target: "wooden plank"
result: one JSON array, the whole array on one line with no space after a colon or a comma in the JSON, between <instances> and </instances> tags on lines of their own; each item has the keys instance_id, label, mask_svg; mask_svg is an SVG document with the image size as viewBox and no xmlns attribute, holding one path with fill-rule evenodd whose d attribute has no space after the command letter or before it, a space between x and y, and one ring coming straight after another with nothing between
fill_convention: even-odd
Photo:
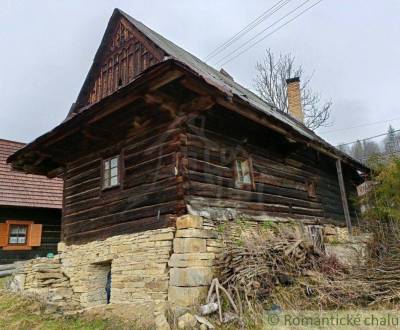
<instances>
[{"instance_id":1,"label":"wooden plank","mask_svg":"<svg viewBox=\"0 0 400 330\"><path fill-rule=\"evenodd\" d=\"M351 236L352 233L352 226L351 221L348 204L345 187L342 169L341 161L342 160L338 159L336 161L336 165L340 190L343 208L344 213L347 227L348 231Z\"/></svg>"}]
</instances>

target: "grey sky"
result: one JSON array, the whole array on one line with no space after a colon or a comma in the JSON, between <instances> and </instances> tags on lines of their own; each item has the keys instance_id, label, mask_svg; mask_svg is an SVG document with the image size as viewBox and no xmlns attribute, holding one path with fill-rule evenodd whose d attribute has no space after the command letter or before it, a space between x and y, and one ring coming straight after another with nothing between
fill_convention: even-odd
<instances>
[{"instance_id":1,"label":"grey sky","mask_svg":"<svg viewBox=\"0 0 400 330\"><path fill-rule=\"evenodd\" d=\"M86 1L69 0L59 1L32 1L0 0L0 40L1 44L0 61L2 68L0 76L0 137L27 142L46 132L64 119L83 82L113 9L118 7L187 50L202 58L275 3L277 0L234 1L230 0L174 1L140 1L108 0ZM391 124L396 128L400 128L400 108L398 98L400 86L400 45L398 41L400 29L400 0L324 0L311 10L224 67L238 82L252 88L256 61L262 57L265 49L269 47L276 52L292 52L308 73L314 73L312 86L324 96L334 102L331 127L319 129L320 135L333 143L345 142L385 132L389 123L385 123L324 134L333 130L397 118ZM253 34L274 22L272 18L262 24ZM292 0L293 6L300 4L303 0ZM275 19L290 9L284 9Z\"/></svg>"}]
</instances>

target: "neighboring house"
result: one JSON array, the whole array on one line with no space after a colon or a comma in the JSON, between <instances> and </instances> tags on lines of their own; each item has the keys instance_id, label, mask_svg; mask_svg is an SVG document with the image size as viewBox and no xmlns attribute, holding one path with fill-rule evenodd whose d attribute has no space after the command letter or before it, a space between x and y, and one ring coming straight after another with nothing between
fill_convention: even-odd
<instances>
[{"instance_id":1,"label":"neighboring house","mask_svg":"<svg viewBox=\"0 0 400 330\"><path fill-rule=\"evenodd\" d=\"M345 224L345 215L349 209L349 219L356 217L356 210L349 201L351 196L356 194L356 186L363 181L360 173L367 170L364 166L326 142L302 124L296 94L298 79L290 80L295 118L274 108L237 83L225 71L219 72L123 12L116 9L111 18L92 65L77 99L64 122L15 153L9 159L15 169L53 177L62 175L64 179L64 197L62 227L62 240L69 245L101 240L111 236L173 226L177 216L189 213L216 220L243 217L265 220L272 217L296 219L310 223L331 223Z\"/></svg>"},{"instance_id":2,"label":"neighboring house","mask_svg":"<svg viewBox=\"0 0 400 330\"><path fill-rule=\"evenodd\" d=\"M0 139L0 263L5 264L20 260L29 259L57 252L57 244L60 240L62 197L62 179L49 179L45 177L13 171L10 165L6 163L6 159L26 144Z\"/></svg>"}]
</instances>

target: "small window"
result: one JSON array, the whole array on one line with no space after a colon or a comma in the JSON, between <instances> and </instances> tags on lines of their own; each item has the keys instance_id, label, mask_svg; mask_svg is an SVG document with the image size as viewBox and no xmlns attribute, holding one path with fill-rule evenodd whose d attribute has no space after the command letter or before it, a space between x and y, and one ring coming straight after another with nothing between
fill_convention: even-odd
<instances>
[{"instance_id":1,"label":"small window","mask_svg":"<svg viewBox=\"0 0 400 330\"><path fill-rule=\"evenodd\" d=\"M241 188L248 186L246 187L252 187L253 185L252 169L252 165L249 159L238 159L236 160L235 161L235 186Z\"/></svg>"},{"instance_id":2,"label":"small window","mask_svg":"<svg viewBox=\"0 0 400 330\"><path fill-rule=\"evenodd\" d=\"M306 183L307 187L308 197L312 198L316 198L317 197L316 192L316 187L315 182L311 181Z\"/></svg>"},{"instance_id":3,"label":"small window","mask_svg":"<svg viewBox=\"0 0 400 330\"><path fill-rule=\"evenodd\" d=\"M36 224L32 221L18 220L7 220L3 223L0 223L0 247L4 250L29 250L33 247L37 247L41 246L42 230L42 224Z\"/></svg>"},{"instance_id":4,"label":"small window","mask_svg":"<svg viewBox=\"0 0 400 330\"><path fill-rule=\"evenodd\" d=\"M28 226L26 225L10 225L9 234L9 244L25 245L27 242L27 238Z\"/></svg>"},{"instance_id":5,"label":"small window","mask_svg":"<svg viewBox=\"0 0 400 330\"><path fill-rule=\"evenodd\" d=\"M119 169L119 156L114 156L116 157L113 157L103 161L103 189L105 189L118 186L120 184Z\"/></svg>"}]
</instances>

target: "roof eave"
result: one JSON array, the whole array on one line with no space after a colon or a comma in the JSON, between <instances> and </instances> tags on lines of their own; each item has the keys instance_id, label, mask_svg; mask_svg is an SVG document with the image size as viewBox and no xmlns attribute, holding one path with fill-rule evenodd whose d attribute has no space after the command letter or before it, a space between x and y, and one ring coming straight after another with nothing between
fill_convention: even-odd
<instances>
[{"instance_id":1,"label":"roof eave","mask_svg":"<svg viewBox=\"0 0 400 330\"><path fill-rule=\"evenodd\" d=\"M181 70L194 76L201 80L206 86L214 88L214 93L218 94L229 102L243 105L249 110L255 110L259 115L264 117L269 121L275 123L275 127L270 127L281 132L279 133L287 132L292 139L296 141L302 141L306 143L311 147L326 154L335 159L341 159L355 168L359 170L368 172L369 168L341 152L337 149L321 139L314 133L311 134L317 138L314 140L302 135L290 125L280 121L267 113L251 104L238 95L234 95L220 85L214 83L197 72L184 63L176 59L171 57L149 68L142 73L134 80L126 86L96 103L84 109L69 119L63 122L52 130L44 134L22 148L8 158L6 162L14 164L17 160L30 152L35 151L35 147L38 147L60 134L72 128L91 116L97 113L98 109L102 108L108 103L126 92L132 91L142 84L148 83L148 76L152 77L173 68ZM16 169L23 170L17 166Z\"/></svg>"}]
</instances>

